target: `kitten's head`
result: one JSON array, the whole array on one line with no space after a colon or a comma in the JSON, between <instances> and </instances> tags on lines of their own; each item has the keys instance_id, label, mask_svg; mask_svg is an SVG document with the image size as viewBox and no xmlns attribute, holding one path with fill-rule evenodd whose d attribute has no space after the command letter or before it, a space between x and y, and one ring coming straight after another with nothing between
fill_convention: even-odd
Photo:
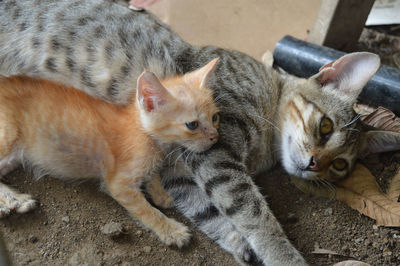
<instances>
[{"instance_id":1,"label":"kitten's head","mask_svg":"<svg viewBox=\"0 0 400 266\"><path fill-rule=\"evenodd\" d=\"M139 108L142 125L144 129L158 141L165 143L174 143L185 147L192 151L201 152L210 148L218 139L219 111L213 100L213 95L211 90L206 87L207 82L215 68L218 58L216 58L203 67L184 75L166 79L161 81L151 72L147 71L143 72L138 79L137 88L137 104Z\"/></svg>"},{"instance_id":2,"label":"kitten's head","mask_svg":"<svg viewBox=\"0 0 400 266\"><path fill-rule=\"evenodd\" d=\"M282 155L282 162L286 170L295 176L311 180L335 181L347 176L352 169L357 158L373 152L380 152L400 149L400 133L377 131L368 131L359 120L354 121L356 116L353 106L361 90L377 70L380 64L379 56L369 53L362 52L349 54L321 68L319 73L308 79L302 79L288 78L284 83L286 93L283 97L279 112L280 120Z\"/></svg>"}]
</instances>

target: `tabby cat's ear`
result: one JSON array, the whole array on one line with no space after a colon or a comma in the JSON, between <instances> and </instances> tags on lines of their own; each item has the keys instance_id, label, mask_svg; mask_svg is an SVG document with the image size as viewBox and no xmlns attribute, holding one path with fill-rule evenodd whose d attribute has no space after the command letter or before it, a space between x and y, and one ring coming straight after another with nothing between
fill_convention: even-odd
<instances>
[{"instance_id":1,"label":"tabby cat's ear","mask_svg":"<svg viewBox=\"0 0 400 266\"><path fill-rule=\"evenodd\" d=\"M216 67L217 62L219 61L219 57L214 59L208 63L204 66L196 70L185 75L185 79L188 79L188 83L195 84L199 84L200 89L201 88L205 87L211 76Z\"/></svg>"},{"instance_id":2,"label":"tabby cat's ear","mask_svg":"<svg viewBox=\"0 0 400 266\"><path fill-rule=\"evenodd\" d=\"M144 71L139 77L137 81L137 101L140 107L144 109L145 111L149 112L157 110L167 102L169 95L169 93L165 87L161 83L157 77L154 73L148 71Z\"/></svg>"},{"instance_id":3,"label":"tabby cat's ear","mask_svg":"<svg viewBox=\"0 0 400 266\"><path fill-rule=\"evenodd\" d=\"M350 100L355 100L358 96L362 89L369 80L376 72L380 65L380 59L378 55L366 52L360 52L356 53L350 53L322 67L321 68L319 73L313 77L326 89L336 89L340 91L342 95L350 97Z\"/></svg>"},{"instance_id":4,"label":"tabby cat's ear","mask_svg":"<svg viewBox=\"0 0 400 266\"><path fill-rule=\"evenodd\" d=\"M372 130L363 133L362 141L361 145L360 154L363 158L364 157L369 154L374 153L378 153L383 152L400 150L400 133L397 132L387 131Z\"/></svg>"}]
</instances>

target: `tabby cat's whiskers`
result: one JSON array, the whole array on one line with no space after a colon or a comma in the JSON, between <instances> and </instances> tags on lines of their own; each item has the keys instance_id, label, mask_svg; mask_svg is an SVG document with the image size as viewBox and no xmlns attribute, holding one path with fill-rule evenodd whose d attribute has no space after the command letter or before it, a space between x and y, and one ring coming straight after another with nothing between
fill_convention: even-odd
<instances>
[{"instance_id":1,"label":"tabby cat's whiskers","mask_svg":"<svg viewBox=\"0 0 400 266\"><path fill-rule=\"evenodd\" d=\"M249 114L249 115L259 118L263 120L272 126L278 131L281 133L281 131L274 123L267 119L261 116L253 114Z\"/></svg>"}]
</instances>

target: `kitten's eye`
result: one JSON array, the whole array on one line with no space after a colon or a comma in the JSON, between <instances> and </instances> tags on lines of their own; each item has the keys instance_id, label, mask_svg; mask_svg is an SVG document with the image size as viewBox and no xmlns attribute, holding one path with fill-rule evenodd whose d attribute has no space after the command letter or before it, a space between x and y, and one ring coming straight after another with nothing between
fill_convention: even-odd
<instances>
[{"instance_id":1,"label":"kitten's eye","mask_svg":"<svg viewBox=\"0 0 400 266\"><path fill-rule=\"evenodd\" d=\"M219 120L219 114L217 113L212 116L212 121L213 123L217 123Z\"/></svg>"},{"instance_id":2,"label":"kitten's eye","mask_svg":"<svg viewBox=\"0 0 400 266\"><path fill-rule=\"evenodd\" d=\"M332 120L326 117L324 117L321 119L320 126L320 134L323 136L327 135L331 133L333 129L333 124Z\"/></svg>"},{"instance_id":3,"label":"kitten's eye","mask_svg":"<svg viewBox=\"0 0 400 266\"><path fill-rule=\"evenodd\" d=\"M340 158L336 159L332 162L333 166L335 169L340 171L345 170L343 169L347 168L347 164L348 165L346 161L347 160L341 159L343 158Z\"/></svg>"},{"instance_id":4,"label":"kitten's eye","mask_svg":"<svg viewBox=\"0 0 400 266\"><path fill-rule=\"evenodd\" d=\"M198 121L194 121L190 122L186 122L185 124L187 128L191 130L195 130L199 125Z\"/></svg>"}]
</instances>

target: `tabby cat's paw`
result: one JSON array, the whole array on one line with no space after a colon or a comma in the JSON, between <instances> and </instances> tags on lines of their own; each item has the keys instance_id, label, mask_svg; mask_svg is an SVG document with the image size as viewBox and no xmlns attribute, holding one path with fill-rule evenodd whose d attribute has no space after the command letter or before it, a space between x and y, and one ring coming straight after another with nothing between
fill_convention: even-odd
<instances>
[{"instance_id":1,"label":"tabby cat's paw","mask_svg":"<svg viewBox=\"0 0 400 266\"><path fill-rule=\"evenodd\" d=\"M243 252L240 257L241 258L236 257L237 260L242 262L244 266L245 265L258 266L263 266L264 264L257 256L254 252L249 246L247 249L243 250Z\"/></svg>"},{"instance_id":2,"label":"tabby cat's paw","mask_svg":"<svg viewBox=\"0 0 400 266\"><path fill-rule=\"evenodd\" d=\"M36 208L38 204L36 200L32 199L32 197L28 194L10 193L6 193L0 196L0 218L6 217L7 216L11 214L11 212L16 212L21 214L26 213Z\"/></svg>"},{"instance_id":3,"label":"tabby cat's paw","mask_svg":"<svg viewBox=\"0 0 400 266\"><path fill-rule=\"evenodd\" d=\"M264 265L263 263L257 256L254 252L245 238L240 235L238 231L232 231L227 237L223 246L228 246L235 258L237 262L241 265L246 265L259 266Z\"/></svg>"},{"instance_id":4,"label":"tabby cat's paw","mask_svg":"<svg viewBox=\"0 0 400 266\"><path fill-rule=\"evenodd\" d=\"M191 235L188 228L184 225L172 219L168 219L168 223L166 223L163 227L162 231L158 235L161 241L168 245L168 246L173 245L178 246L176 247L181 248L189 243L191 236Z\"/></svg>"}]
</instances>

